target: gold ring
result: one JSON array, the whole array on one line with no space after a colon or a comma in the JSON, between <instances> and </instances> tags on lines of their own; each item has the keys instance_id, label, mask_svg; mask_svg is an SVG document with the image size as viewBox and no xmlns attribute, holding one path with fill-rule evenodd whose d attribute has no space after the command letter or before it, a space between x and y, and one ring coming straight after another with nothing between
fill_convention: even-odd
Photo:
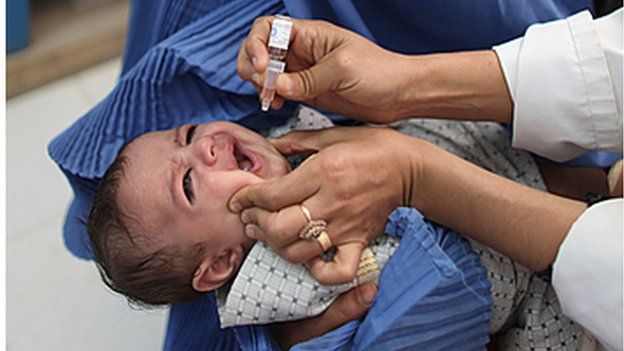
<instances>
[{"instance_id":1,"label":"gold ring","mask_svg":"<svg viewBox=\"0 0 624 351\"><path fill-rule=\"evenodd\" d=\"M299 238L306 240L310 240L315 238L319 236L321 232L325 231L327 224L324 220L312 220L304 225L304 226L299 232Z\"/></svg>"},{"instance_id":2,"label":"gold ring","mask_svg":"<svg viewBox=\"0 0 624 351\"><path fill-rule=\"evenodd\" d=\"M332 243L327 231L322 231L316 238L317 242L318 241L322 248L323 252L325 252L330 248L332 247Z\"/></svg>"},{"instance_id":3,"label":"gold ring","mask_svg":"<svg viewBox=\"0 0 624 351\"><path fill-rule=\"evenodd\" d=\"M307 222L311 222L312 220L312 218L310 210L302 204L299 205L299 206L303 214L306 219Z\"/></svg>"}]
</instances>

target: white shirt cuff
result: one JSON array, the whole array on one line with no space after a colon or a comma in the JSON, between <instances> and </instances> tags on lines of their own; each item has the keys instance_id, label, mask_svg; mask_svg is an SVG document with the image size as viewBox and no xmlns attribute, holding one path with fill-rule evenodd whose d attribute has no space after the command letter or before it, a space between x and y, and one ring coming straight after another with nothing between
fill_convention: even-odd
<instances>
[{"instance_id":1,"label":"white shirt cuff","mask_svg":"<svg viewBox=\"0 0 624 351\"><path fill-rule=\"evenodd\" d=\"M622 123L621 110L617 105L616 93L621 94L621 88L617 93L611 78L609 67L596 27L589 12L585 11L565 19L529 27L524 37L495 47L514 103L514 129L512 145L558 161L564 161L581 155L589 150L598 149L613 152L622 152ZM609 24L621 28L622 23L620 19ZM621 58L621 48L616 53ZM622 10L616 12L621 18Z\"/></svg>"},{"instance_id":2,"label":"white shirt cuff","mask_svg":"<svg viewBox=\"0 0 624 351\"><path fill-rule=\"evenodd\" d=\"M553 267L553 285L562 307L563 313L581 325L609 350L622 350L623 306L622 300L623 296L623 218L624 200L616 199L599 203L587 209L573 225L561 246Z\"/></svg>"},{"instance_id":3,"label":"white shirt cuff","mask_svg":"<svg viewBox=\"0 0 624 351\"><path fill-rule=\"evenodd\" d=\"M510 41L494 47L493 48L497 55L506 80L507 85L513 101L515 101L515 89L516 87L514 83L517 81L517 68L519 60L520 49L522 45L523 39L522 37Z\"/></svg>"}]
</instances>

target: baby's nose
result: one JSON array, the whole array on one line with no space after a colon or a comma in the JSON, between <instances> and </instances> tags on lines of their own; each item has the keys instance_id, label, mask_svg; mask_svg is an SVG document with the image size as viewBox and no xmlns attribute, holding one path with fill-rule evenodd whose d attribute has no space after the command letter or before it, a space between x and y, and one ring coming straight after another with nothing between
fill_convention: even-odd
<instances>
[{"instance_id":1,"label":"baby's nose","mask_svg":"<svg viewBox=\"0 0 624 351\"><path fill-rule=\"evenodd\" d=\"M213 138L208 136L204 137L198 138L193 143L193 153L197 160L204 164L211 166L216 163L216 154L214 148L214 142Z\"/></svg>"}]
</instances>

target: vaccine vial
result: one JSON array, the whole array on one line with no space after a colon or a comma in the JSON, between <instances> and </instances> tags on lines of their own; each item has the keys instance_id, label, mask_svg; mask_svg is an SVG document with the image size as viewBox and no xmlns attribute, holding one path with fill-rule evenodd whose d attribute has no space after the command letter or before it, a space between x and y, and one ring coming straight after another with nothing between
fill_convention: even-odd
<instances>
[{"instance_id":1,"label":"vaccine vial","mask_svg":"<svg viewBox=\"0 0 624 351\"><path fill-rule=\"evenodd\" d=\"M285 68L285 58L287 53L292 26L292 22L290 18L278 14L273 20L271 30L268 46L269 58L269 63L265 73L264 82L260 96L261 100L261 107L262 111L267 112L275 96L275 86L276 80L279 74L284 72Z\"/></svg>"}]
</instances>

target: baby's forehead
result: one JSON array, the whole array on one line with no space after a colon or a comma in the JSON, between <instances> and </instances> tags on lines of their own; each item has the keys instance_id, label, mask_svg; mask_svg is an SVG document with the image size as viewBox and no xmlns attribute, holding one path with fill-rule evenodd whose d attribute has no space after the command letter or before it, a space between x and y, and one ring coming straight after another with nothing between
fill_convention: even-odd
<instances>
[{"instance_id":1,"label":"baby's forehead","mask_svg":"<svg viewBox=\"0 0 624 351\"><path fill-rule=\"evenodd\" d=\"M139 136L127 143L121 150L119 154L125 156L129 156L138 153L150 151L149 150L150 147L162 144L167 142L166 134L170 131L154 131Z\"/></svg>"},{"instance_id":2,"label":"baby's forehead","mask_svg":"<svg viewBox=\"0 0 624 351\"><path fill-rule=\"evenodd\" d=\"M157 146L167 140L154 133L148 133L134 140L125 146L120 156L126 158L119 180L117 199L120 209L140 227L145 227L149 223L158 223L170 216L169 212L173 208L163 208L167 201L166 187L167 183L166 164L162 156L162 149ZM153 228L142 228L151 230Z\"/></svg>"}]
</instances>

